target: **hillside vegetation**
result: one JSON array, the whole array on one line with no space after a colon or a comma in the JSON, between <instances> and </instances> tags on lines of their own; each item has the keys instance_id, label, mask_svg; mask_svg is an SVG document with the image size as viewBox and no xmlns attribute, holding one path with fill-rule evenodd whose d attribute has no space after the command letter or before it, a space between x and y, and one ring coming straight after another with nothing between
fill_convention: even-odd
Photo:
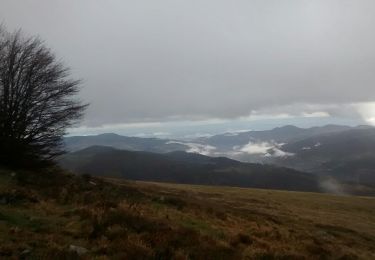
<instances>
[{"instance_id":1,"label":"hillside vegetation","mask_svg":"<svg viewBox=\"0 0 375 260\"><path fill-rule=\"evenodd\" d=\"M47 172L13 172L2 170L0 174L0 258L57 259L257 259L373 259L375 255L375 198L336 196L323 194L219 187L149 183L120 181L116 179L103 180L86 175L79 177L54 170Z\"/></svg>"}]
</instances>

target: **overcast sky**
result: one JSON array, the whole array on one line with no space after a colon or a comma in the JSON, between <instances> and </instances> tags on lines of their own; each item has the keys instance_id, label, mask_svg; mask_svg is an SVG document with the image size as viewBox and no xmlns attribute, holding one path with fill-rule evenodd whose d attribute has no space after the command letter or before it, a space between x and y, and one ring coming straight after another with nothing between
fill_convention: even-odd
<instances>
[{"instance_id":1,"label":"overcast sky","mask_svg":"<svg viewBox=\"0 0 375 260\"><path fill-rule=\"evenodd\" d=\"M84 121L76 132L81 134L105 131L123 131L127 129L140 134L143 129L154 131L175 131L175 127L196 126L192 132L198 132L203 125L221 131L226 129L255 128L260 124L273 119L273 124L293 123L307 125L335 122L348 123L375 123L375 45L375 1L371 0L187 0L26 0L0 0L0 20L10 31L20 27L28 35L39 35L72 70L74 77L83 79L82 99L91 103Z\"/></svg>"}]
</instances>

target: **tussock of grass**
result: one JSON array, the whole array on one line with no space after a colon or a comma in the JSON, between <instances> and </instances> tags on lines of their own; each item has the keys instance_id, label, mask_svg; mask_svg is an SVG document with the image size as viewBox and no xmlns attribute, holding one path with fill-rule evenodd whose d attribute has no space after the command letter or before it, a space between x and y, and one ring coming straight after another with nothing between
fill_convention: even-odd
<instances>
[{"instance_id":1,"label":"tussock of grass","mask_svg":"<svg viewBox=\"0 0 375 260\"><path fill-rule=\"evenodd\" d=\"M19 172L13 177L9 171L0 171L0 199L7 198L0 205L0 258L63 259L243 259L370 259L375 257L375 202L374 198L346 197L309 193L285 192L235 188L124 182L93 178L88 175L78 177L52 170L39 173ZM89 249L86 254L80 256L75 252L68 249L71 244Z\"/></svg>"}]
</instances>

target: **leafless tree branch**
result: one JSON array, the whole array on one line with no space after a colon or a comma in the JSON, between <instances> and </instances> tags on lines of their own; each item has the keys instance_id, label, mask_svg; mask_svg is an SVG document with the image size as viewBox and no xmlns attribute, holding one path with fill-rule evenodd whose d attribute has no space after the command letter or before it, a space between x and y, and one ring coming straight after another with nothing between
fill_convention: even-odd
<instances>
[{"instance_id":1,"label":"leafless tree branch","mask_svg":"<svg viewBox=\"0 0 375 260\"><path fill-rule=\"evenodd\" d=\"M67 128L71 126L81 118L87 105L76 98L79 89L80 81L70 79L69 71L44 44L38 37L25 37L20 30L10 34L0 27L0 160L1 164L16 165L49 161L62 152L62 139Z\"/></svg>"}]
</instances>

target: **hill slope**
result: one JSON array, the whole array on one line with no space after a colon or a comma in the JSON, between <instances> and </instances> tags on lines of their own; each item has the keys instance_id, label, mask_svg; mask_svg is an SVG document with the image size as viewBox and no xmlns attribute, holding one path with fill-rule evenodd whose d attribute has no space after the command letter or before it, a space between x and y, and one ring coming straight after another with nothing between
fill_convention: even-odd
<instances>
[{"instance_id":1,"label":"hill slope","mask_svg":"<svg viewBox=\"0 0 375 260\"><path fill-rule=\"evenodd\" d=\"M313 191L319 191L318 181L312 175L285 168L271 166L258 164L247 164L221 157L214 158L201 155L182 152L176 152L165 154L159 154L143 152L136 152L117 150L113 148L95 146L80 151L68 154L60 159L60 164L65 168L78 173L89 173L97 176L120 177L132 180L139 180L212 185L219 185L264 188L290 190Z\"/></svg>"},{"instance_id":2,"label":"hill slope","mask_svg":"<svg viewBox=\"0 0 375 260\"><path fill-rule=\"evenodd\" d=\"M283 145L281 149L294 155L287 158L282 158L274 161L275 163L301 170L312 172L321 175L330 175L342 181L353 182L364 185L375 186L375 128L365 128L363 129L353 129L333 134L325 134L319 135Z\"/></svg>"},{"instance_id":3,"label":"hill slope","mask_svg":"<svg viewBox=\"0 0 375 260\"><path fill-rule=\"evenodd\" d=\"M68 137L64 138L64 144L67 151L76 151L84 149L93 146L106 146L113 147L119 149L137 151L145 151L162 153L181 150L184 151L189 147L180 143L171 143L167 140L155 138L145 138L131 137L123 136L111 133L106 133L108 134L103 134L91 136L76 136Z\"/></svg>"},{"instance_id":4,"label":"hill slope","mask_svg":"<svg viewBox=\"0 0 375 260\"><path fill-rule=\"evenodd\" d=\"M124 182L113 180L109 182L87 176L77 177L56 172L18 172L0 171L0 259L88 259L302 259L375 259L375 198L337 196L312 193L290 192L220 187Z\"/></svg>"}]
</instances>

